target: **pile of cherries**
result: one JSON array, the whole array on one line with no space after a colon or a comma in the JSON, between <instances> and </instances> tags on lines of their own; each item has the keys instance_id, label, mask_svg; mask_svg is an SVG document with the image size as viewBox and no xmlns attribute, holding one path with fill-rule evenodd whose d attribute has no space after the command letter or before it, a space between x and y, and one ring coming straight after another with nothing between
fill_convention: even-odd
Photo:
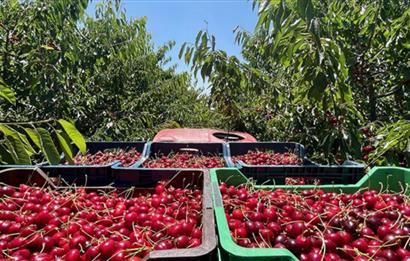
<instances>
[{"instance_id":1,"label":"pile of cherries","mask_svg":"<svg viewBox=\"0 0 410 261\"><path fill-rule=\"evenodd\" d=\"M278 189L271 191L254 189L252 185L234 187L221 182L220 187L227 220L234 241L241 246L251 248L286 248L303 261L321 261L344 260L365 261L363 260L389 261L410 260L410 204L409 197L399 193L395 194L380 193L373 190L351 194L328 192L318 189L305 190L297 192Z\"/></svg>"},{"instance_id":2,"label":"pile of cherries","mask_svg":"<svg viewBox=\"0 0 410 261\"><path fill-rule=\"evenodd\" d=\"M285 185L319 185L321 184L321 180L317 178L312 178L301 177L297 178L285 178Z\"/></svg>"},{"instance_id":3,"label":"pile of cherries","mask_svg":"<svg viewBox=\"0 0 410 261\"><path fill-rule=\"evenodd\" d=\"M176 153L168 155L169 156L164 155L160 155L156 157L149 159L142 164L143 167L148 168L219 168L224 167L223 159L219 156L211 156L199 155L195 153L181 152Z\"/></svg>"},{"instance_id":4,"label":"pile of cherries","mask_svg":"<svg viewBox=\"0 0 410 261\"><path fill-rule=\"evenodd\" d=\"M232 159L234 163L241 161L249 165L298 165L302 164L302 159L295 154L289 152L281 153L277 153L270 151L249 150L246 154L242 155L232 156ZM285 185L297 185L316 184L316 185L320 184L320 179L306 178L301 177L299 178L285 178Z\"/></svg>"},{"instance_id":5,"label":"pile of cherries","mask_svg":"<svg viewBox=\"0 0 410 261\"><path fill-rule=\"evenodd\" d=\"M95 260L139 260L153 250L163 250L175 248L191 248L201 246L202 231L201 227L202 209L202 192L198 189L166 187L162 181L152 191L152 195L146 191L137 194L134 190L121 191L95 191L88 192L83 188L62 190L54 190L21 185L17 188L6 186L0 187L0 260L60 260L73 261L84 260L88 261Z\"/></svg>"},{"instance_id":6,"label":"pile of cherries","mask_svg":"<svg viewBox=\"0 0 410 261\"><path fill-rule=\"evenodd\" d=\"M246 154L242 155L233 156L232 158L235 163L241 161L249 165L299 165L302 163L302 159L295 154L290 152L280 153L276 153L272 151L262 151L254 150L256 151L249 150Z\"/></svg>"},{"instance_id":7,"label":"pile of cherries","mask_svg":"<svg viewBox=\"0 0 410 261\"><path fill-rule=\"evenodd\" d=\"M109 149L102 151L98 151L97 153L93 154L88 153L84 155L80 154L76 155L73 160L75 165L104 165L112 163L115 161L121 161L122 166L126 167L131 165L140 159L141 155L142 154L135 149L136 148L132 148L128 150L118 149Z\"/></svg>"}]
</instances>

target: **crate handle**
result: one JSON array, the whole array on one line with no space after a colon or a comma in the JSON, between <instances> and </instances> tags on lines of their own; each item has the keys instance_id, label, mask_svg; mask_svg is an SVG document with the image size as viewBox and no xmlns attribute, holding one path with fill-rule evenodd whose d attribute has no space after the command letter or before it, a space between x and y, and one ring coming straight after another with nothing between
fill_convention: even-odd
<instances>
[{"instance_id":1,"label":"crate handle","mask_svg":"<svg viewBox=\"0 0 410 261\"><path fill-rule=\"evenodd\" d=\"M227 141L239 141L244 139L245 138L241 136L233 133L215 132L217 133L213 133L213 136L219 139Z\"/></svg>"},{"instance_id":2,"label":"crate handle","mask_svg":"<svg viewBox=\"0 0 410 261\"><path fill-rule=\"evenodd\" d=\"M180 148L179 151L186 152L195 153L199 153L199 149L193 148Z\"/></svg>"}]
</instances>

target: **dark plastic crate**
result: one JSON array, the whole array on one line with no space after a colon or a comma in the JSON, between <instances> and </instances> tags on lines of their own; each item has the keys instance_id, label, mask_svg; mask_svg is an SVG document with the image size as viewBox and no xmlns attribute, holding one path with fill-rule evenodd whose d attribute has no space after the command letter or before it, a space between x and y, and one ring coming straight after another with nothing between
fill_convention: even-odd
<instances>
[{"instance_id":1,"label":"dark plastic crate","mask_svg":"<svg viewBox=\"0 0 410 261\"><path fill-rule=\"evenodd\" d=\"M241 166L234 162L233 163L232 156L245 155L249 150L253 151L257 150L264 151L270 150L279 153L292 152L298 156L302 159L306 157L305 150L304 146L300 143L288 142L250 142L246 143L234 142L230 142L226 144L225 159L229 167L233 167L237 166L239 167ZM242 163L242 166L247 164ZM251 165L247 165L248 167L253 166ZM309 161L305 163L310 163Z\"/></svg>"},{"instance_id":2,"label":"dark plastic crate","mask_svg":"<svg viewBox=\"0 0 410 261\"><path fill-rule=\"evenodd\" d=\"M360 180L366 173L365 167L361 165L355 165L346 164L342 165L320 165L290 166L276 166L264 167L242 168L240 169L246 177L250 177L257 181L258 184L284 185L287 178L303 178L311 184L318 180L321 185L330 184L354 184Z\"/></svg>"},{"instance_id":3,"label":"dark plastic crate","mask_svg":"<svg viewBox=\"0 0 410 261\"><path fill-rule=\"evenodd\" d=\"M341 165L321 165L314 162L307 158L305 152L303 145L296 143L266 142L257 142L255 143L228 143L225 157L230 167L237 167L246 176L254 179L260 184L272 184L281 185L285 184L286 178L304 178L307 182L312 183L319 179L321 185L328 184L354 184L360 180L366 173L366 169L364 165L351 161L347 161ZM270 150L281 153L288 152L292 152L299 156L303 161L301 165L249 165L241 161L233 163L231 156L241 155L245 154L250 150Z\"/></svg>"},{"instance_id":4,"label":"dark plastic crate","mask_svg":"<svg viewBox=\"0 0 410 261\"><path fill-rule=\"evenodd\" d=\"M161 176L151 175L151 179L143 184L139 183L138 173L129 172L130 178L127 187L135 187L134 193L143 192L147 193L152 192L157 181L164 180L170 180L167 184L177 188L185 188L188 183L196 186L203 191L202 223L202 243L199 247L187 249L155 250L151 252L141 260L148 261L148 260L163 261L174 261L178 260L187 261L207 261L216 260L217 252L216 254L217 239L215 229L215 221L210 178L208 171L204 170L185 170L174 172L169 171ZM68 188L55 186L53 181L48 178L39 168L22 168L20 169L9 169L0 171L0 182L13 186L17 186L24 184L42 186L50 186L56 189L61 189L65 190ZM105 186L103 187L85 187L90 191L100 190L126 189L122 187L113 187Z\"/></svg>"},{"instance_id":5,"label":"dark plastic crate","mask_svg":"<svg viewBox=\"0 0 410 261\"><path fill-rule=\"evenodd\" d=\"M142 164L151 157L158 155L166 155L186 150L197 150L198 154L201 155L212 156L219 155L223 161L226 167L227 165L224 155L225 153L225 145L222 143L181 143L159 142L148 142L146 148L145 153L142 159L130 167L134 168L149 169L154 171L167 169L170 170L179 170L181 169L167 168L143 168ZM113 167L113 169L117 169L118 165Z\"/></svg>"},{"instance_id":6,"label":"dark plastic crate","mask_svg":"<svg viewBox=\"0 0 410 261\"><path fill-rule=\"evenodd\" d=\"M66 165L62 164L58 165L47 165L41 166L41 169L47 173L51 177L58 177L65 181L65 183L71 185L71 184L93 186L106 186L113 183L113 179L111 167L119 162L117 161L103 165ZM93 154L101 150L118 148L125 149L134 148L144 155L146 142L87 142L87 149L89 153ZM78 152L76 149L74 153Z\"/></svg>"},{"instance_id":7,"label":"dark plastic crate","mask_svg":"<svg viewBox=\"0 0 410 261\"><path fill-rule=\"evenodd\" d=\"M41 169L37 167L31 166L32 167L13 168L9 168L0 170L0 183L1 183L17 187L22 184L33 186L40 186L38 187L49 186L55 188L55 184L49 178Z\"/></svg>"},{"instance_id":8,"label":"dark plastic crate","mask_svg":"<svg viewBox=\"0 0 410 261\"><path fill-rule=\"evenodd\" d=\"M257 181L258 184L269 184L284 185L287 178L304 178L309 184L313 184L318 179L321 185L332 184L354 184L359 181L362 177L366 175L366 166L352 162L346 162L342 165L321 165L315 164L305 159L304 162L309 164L302 165L254 166L250 167L245 166L237 168L247 177L252 178Z\"/></svg>"}]
</instances>

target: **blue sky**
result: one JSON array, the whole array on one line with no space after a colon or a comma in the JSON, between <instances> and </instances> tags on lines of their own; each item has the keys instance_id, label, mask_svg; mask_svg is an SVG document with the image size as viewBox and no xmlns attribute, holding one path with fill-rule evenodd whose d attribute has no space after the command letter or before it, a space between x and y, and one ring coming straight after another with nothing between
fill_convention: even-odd
<instances>
[{"instance_id":1,"label":"blue sky","mask_svg":"<svg viewBox=\"0 0 410 261\"><path fill-rule=\"evenodd\" d=\"M257 18L256 12L252 9L252 1L244 0L122 0L122 6L126 11L128 17L136 18L146 16L148 31L152 34L154 43L157 47L170 40L174 40L176 44L172 51L168 54L172 59L171 64L178 64L177 71L184 71L189 70L188 66L178 59L178 53L181 45L185 42L194 42L197 33L202 29L208 28L209 33L215 35L217 43L217 48L223 49L229 54L240 56L240 48L234 42L234 35L233 31L237 26L249 31L253 31ZM88 9L88 14L93 14L95 4L102 1L93 0Z\"/></svg>"}]
</instances>

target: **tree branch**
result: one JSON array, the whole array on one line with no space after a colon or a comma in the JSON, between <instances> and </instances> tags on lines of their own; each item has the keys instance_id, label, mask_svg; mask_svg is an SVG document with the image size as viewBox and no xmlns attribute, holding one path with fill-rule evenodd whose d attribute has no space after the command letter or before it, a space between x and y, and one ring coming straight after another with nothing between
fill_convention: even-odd
<instances>
[{"instance_id":1,"label":"tree branch","mask_svg":"<svg viewBox=\"0 0 410 261\"><path fill-rule=\"evenodd\" d=\"M404 81L399 85L392 90L386 93L378 95L378 96L375 97L377 98L381 98L393 95L394 94L400 90L402 84L410 84L410 79L405 81Z\"/></svg>"},{"instance_id":2,"label":"tree branch","mask_svg":"<svg viewBox=\"0 0 410 261\"><path fill-rule=\"evenodd\" d=\"M30 125L35 124L48 123L56 120L52 118L49 119L36 121L24 122L0 122L0 124L13 125Z\"/></svg>"}]
</instances>

